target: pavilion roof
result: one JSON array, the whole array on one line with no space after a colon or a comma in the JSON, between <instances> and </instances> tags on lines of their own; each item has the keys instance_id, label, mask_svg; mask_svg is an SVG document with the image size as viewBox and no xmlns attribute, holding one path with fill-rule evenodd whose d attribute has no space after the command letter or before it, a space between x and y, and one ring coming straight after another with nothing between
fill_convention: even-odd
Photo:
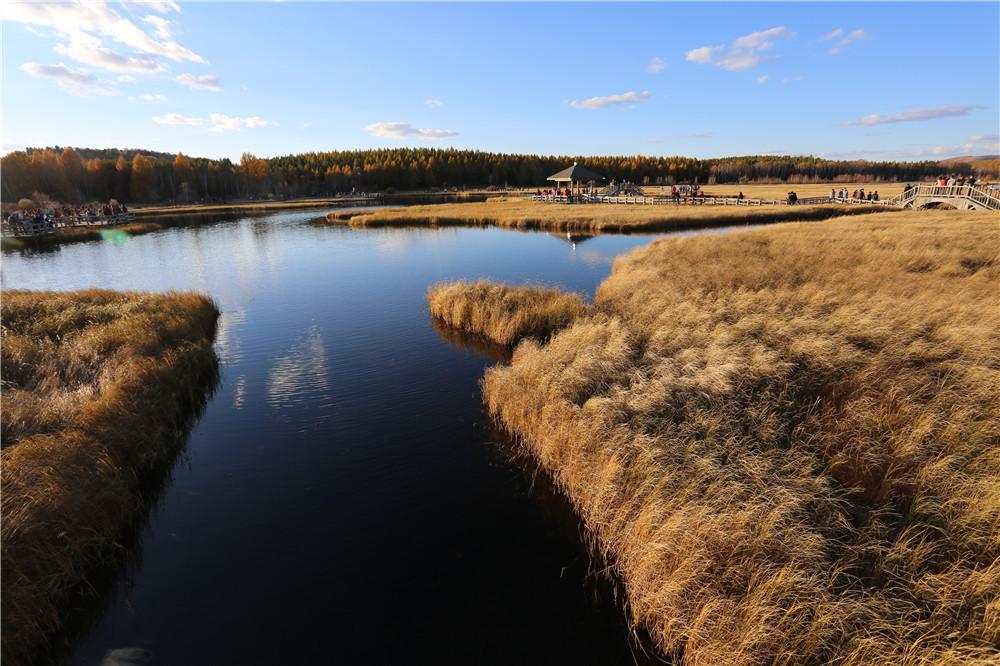
<instances>
[{"instance_id":1,"label":"pavilion roof","mask_svg":"<svg viewBox=\"0 0 1000 666\"><path fill-rule=\"evenodd\" d=\"M573 165L548 177L546 180L560 182L585 181L602 181L607 179L605 177L575 163Z\"/></svg>"}]
</instances>

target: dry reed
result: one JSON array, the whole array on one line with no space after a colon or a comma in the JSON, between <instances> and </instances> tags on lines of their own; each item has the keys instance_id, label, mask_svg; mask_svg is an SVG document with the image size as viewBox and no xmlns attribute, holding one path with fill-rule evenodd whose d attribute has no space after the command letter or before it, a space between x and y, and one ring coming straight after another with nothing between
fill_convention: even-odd
<instances>
[{"instance_id":1,"label":"dry reed","mask_svg":"<svg viewBox=\"0 0 1000 666\"><path fill-rule=\"evenodd\" d=\"M520 229L537 229L557 231L608 232L653 231L686 228L766 223L797 220L822 220L838 216L873 213L868 207L822 206L789 206L647 205L592 204L570 205L538 202L527 199L510 199L500 198L478 203L442 204L379 209L362 212L346 210L330 212L326 217L327 222L359 227L402 226L495 226ZM892 209L880 208L875 210L889 213Z\"/></svg>"},{"instance_id":2,"label":"dry reed","mask_svg":"<svg viewBox=\"0 0 1000 666\"><path fill-rule=\"evenodd\" d=\"M469 333L483 335L502 345L511 345L526 337L544 338L568 324L585 312L586 306L579 295L566 293L557 289L526 285L518 287L494 284L487 281L470 282L460 281L433 285L427 295L429 309L432 315L449 325Z\"/></svg>"},{"instance_id":3,"label":"dry reed","mask_svg":"<svg viewBox=\"0 0 1000 666\"><path fill-rule=\"evenodd\" d=\"M597 545L623 578L632 622L646 627L665 655L685 664L996 664L1000 658L1000 275L1000 216L989 213L919 211L832 221L821 225L789 224L728 235L659 240L618 260L597 294L592 310L544 344L528 339L515 349L511 365L492 368L484 377L484 396L492 415L533 453L569 497Z\"/></svg>"},{"instance_id":4,"label":"dry reed","mask_svg":"<svg viewBox=\"0 0 1000 666\"><path fill-rule=\"evenodd\" d=\"M2 304L2 527L3 661L16 664L39 659L59 630L73 623L75 610L69 600L87 589L104 564L120 557L122 535L145 514L144 480L171 461L182 444L191 416L204 399L204 391L217 370L212 341L218 311L211 299L191 293L153 294L90 290L75 292L5 291Z\"/></svg>"}]
</instances>

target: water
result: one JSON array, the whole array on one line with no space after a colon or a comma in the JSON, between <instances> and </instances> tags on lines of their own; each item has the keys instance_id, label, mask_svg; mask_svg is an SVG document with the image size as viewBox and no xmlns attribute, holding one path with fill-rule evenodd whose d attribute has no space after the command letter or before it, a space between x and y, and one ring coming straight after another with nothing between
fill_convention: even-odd
<instances>
[{"instance_id":1,"label":"water","mask_svg":"<svg viewBox=\"0 0 1000 666\"><path fill-rule=\"evenodd\" d=\"M440 280L486 277L504 281L553 284L592 295L615 255L650 241L651 236L605 236L572 244L563 236L492 229L354 230L315 224L316 212L293 212L173 229L115 242L76 243L34 252L4 253L0 275L3 288L193 290L212 294L222 311L216 342L222 378L134 549L134 557L67 663L82 664L133 660L154 664L389 663L634 663L628 628L604 578L594 572L568 506L492 428L482 408L478 379L495 358L489 347L438 333L425 307L426 287Z\"/></svg>"}]
</instances>

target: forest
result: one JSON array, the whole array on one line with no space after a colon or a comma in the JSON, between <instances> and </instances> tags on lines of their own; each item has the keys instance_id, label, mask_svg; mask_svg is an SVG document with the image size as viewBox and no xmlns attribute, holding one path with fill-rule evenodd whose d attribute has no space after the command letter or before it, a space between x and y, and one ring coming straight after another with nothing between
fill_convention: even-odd
<instances>
[{"instance_id":1,"label":"forest","mask_svg":"<svg viewBox=\"0 0 1000 666\"><path fill-rule=\"evenodd\" d=\"M23 199L77 203L114 199L131 203L227 201L236 199L283 198L330 195L351 190L372 191L483 187L534 187L544 185L546 177L577 161L613 180L646 184L787 182L791 183L917 181L933 178L942 174L996 176L999 162L972 163L839 161L807 156L748 156L704 159L676 156L546 156L449 149L407 148L314 152L263 159L244 152L239 162L133 149L89 149L56 146L12 152L0 158L3 203L15 203Z\"/></svg>"}]
</instances>

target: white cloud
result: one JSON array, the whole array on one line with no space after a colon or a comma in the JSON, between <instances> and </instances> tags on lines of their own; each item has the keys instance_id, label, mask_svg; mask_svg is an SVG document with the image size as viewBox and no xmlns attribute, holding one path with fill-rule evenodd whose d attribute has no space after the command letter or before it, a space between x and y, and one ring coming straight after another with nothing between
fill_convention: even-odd
<instances>
[{"instance_id":1,"label":"white cloud","mask_svg":"<svg viewBox=\"0 0 1000 666\"><path fill-rule=\"evenodd\" d=\"M871 114L866 116L859 120L849 122L848 125L869 126L883 124L919 121L950 117L967 115L973 110L984 108L976 105L963 105L961 106L954 106L919 109L889 115Z\"/></svg>"},{"instance_id":2,"label":"white cloud","mask_svg":"<svg viewBox=\"0 0 1000 666\"><path fill-rule=\"evenodd\" d=\"M146 15L142 20L154 27L154 32L155 36L163 40L169 40L172 36L172 30L170 21L162 17L154 15Z\"/></svg>"},{"instance_id":3,"label":"white cloud","mask_svg":"<svg viewBox=\"0 0 1000 666\"><path fill-rule=\"evenodd\" d=\"M182 85L194 89L214 92L218 92L222 90L222 85L216 76L207 74L205 75L196 76L186 73L176 77L176 81Z\"/></svg>"},{"instance_id":4,"label":"white cloud","mask_svg":"<svg viewBox=\"0 0 1000 666\"><path fill-rule=\"evenodd\" d=\"M829 49L826 53L831 56L840 54L848 46L856 42L870 38L870 34L861 29L855 29L837 41L837 45ZM843 30L838 28L819 39L827 41L841 37Z\"/></svg>"},{"instance_id":5,"label":"white cloud","mask_svg":"<svg viewBox=\"0 0 1000 666\"><path fill-rule=\"evenodd\" d=\"M274 122L266 120L257 116L243 117L234 117L218 113L211 113L209 117L211 124L209 131L217 132L234 131L239 131L243 129L251 129L269 126L278 124Z\"/></svg>"},{"instance_id":6,"label":"white cloud","mask_svg":"<svg viewBox=\"0 0 1000 666\"><path fill-rule=\"evenodd\" d=\"M96 76L89 72L74 69L62 63L48 65L35 62L28 62L21 65L20 69L31 76L37 78L46 78L54 80L64 90L78 96L103 95L111 95L118 93L100 84Z\"/></svg>"},{"instance_id":7,"label":"white cloud","mask_svg":"<svg viewBox=\"0 0 1000 666\"><path fill-rule=\"evenodd\" d=\"M761 85L766 84L769 79L769 75L763 75L758 77L757 76L756 83Z\"/></svg>"},{"instance_id":8,"label":"white cloud","mask_svg":"<svg viewBox=\"0 0 1000 666\"><path fill-rule=\"evenodd\" d=\"M851 32L843 39L837 43L841 46L846 46L852 43L868 38L870 35L863 30L859 29Z\"/></svg>"},{"instance_id":9,"label":"white cloud","mask_svg":"<svg viewBox=\"0 0 1000 666\"><path fill-rule=\"evenodd\" d=\"M777 27L762 31L757 32L738 38L733 42L733 48L738 49L768 51L772 49L774 44L773 40L788 34L788 31L783 27Z\"/></svg>"},{"instance_id":10,"label":"white cloud","mask_svg":"<svg viewBox=\"0 0 1000 666\"><path fill-rule=\"evenodd\" d=\"M147 6L155 11L162 13L166 13L169 11L180 12L181 10L180 6L172 0L132 0L132 3L138 5Z\"/></svg>"},{"instance_id":11,"label":"white cloud","mask_svg":"<svg viewBox=\"0 0 1000 666\"><path fill-rule=\"evenodd\" d=\"M981 134L976 135L972 135L968 137L968 141L976 143L995 143L1000 142L1000 135L995 134L991 135Z\"/></svg>"},{"instance_id":12,"label":"white cloud","mask_svg":"<svg viewBox=\"0 0 1000 666\"><path fill-rule=\"evenodd\" d=\"M917 149L911 152L911 155L916 157L927 156L938 157L946 155L969 154L973 151L974 145L970 143L958 145L940 145L922 149Z\"/></svg>"},{"instance_id":13,"label":"white cloud","mask_svg":"<svg viewBox=\"0 0 1000 666\"><path fill-rule=\"evenodd\" d=\"M695 62L701 64L707 64L712 62L715 53L721 52L724 48L723 46L705 46L688 51L686 57L688 61Z\"/></svg>"},{"instance_id":14,"label":"white cloud","mask_svg":"<svg viewBox=\"0 0 1000 666\"><path fill-rule=\"evenodd\" d=\"M135 96L130 96L127 98L131 101L158 102L168 101L168 99L165 95L157 94L146 93L141 95Z\"/></svg>"},{"instance_id":15,"label":"white cloud","mask_svg":"<svg viewBox=\"0 0 1000 666\"><path fill-rule=\"evenodd\" d=\"M154 57L173 61L204 62L202 57L171 39L162 37L162 30L155 37L102 2L90 2L83 0L76 0L72 2L7 2L0 6L0 18L6 21L52 29L56 33L69 40L70 46L63 49L87 56L89 51L100 48L101 38L107 38L131 49L133 53L122 57L138 60ZM154 9L165 13L169 9L180 10L174 2L155 2L150 4ZM74 50L73 44L85 45ZM97 58L92 52L88 57Z\"/></svg>"},{"instance_id":16,"label":"white cloud","mask_svg":"<svg viewBox=\"0 0 1000 666\"><path fill-rule=\"evenodd\" d=\"M741 71L755 68L765 62L776 60L777 56L765 55L773 51L776 39L793 37L792 33L782 26L748 34L737 38L728 46L705 46L687 51L686 60L700 64L711 64L728 71Z\"/></svg>"},{"instance_id":17,"label":"white cloud","mask_svg":"<svg viewBox=\"0 0 1000 666\"><path fill-rule=\"evenodd\" d=\"M165 70L165 66L157 58L143 55L126 55L102 46L101 40L91 36L82 34L71 37L68 45L60 43L55 46L54 50L61 55L68 57L78 62L102 69L117 72L150 73L157 73Z\"/></svg>"},{"instance_id":18,"label":"white cloud","mask_svg":"<svg viewBox=\"0 0 1000 666\"><path fill-rule=\"evenodd\" d=\"M155 123L165 125L177 125L200 126L205 122L202 118L184 116L177 113L168 113L161 116L156 116L152 118Z\"/></svg>"},{"instance_id":19,"label":"white cloud","mask_svg":"<svg viewBox=\"0 0 1000 666\"><path fill-rule=\"evenodd\" d=\"M662 58L658 57L654 57L648 61L645 70L650 73L657 73L663 70L667 67L666 61Z\"/></svg>"},{"instance_id":20,"label":"white cloud","mask_svg":"<svg viewBox=\"0 0 1000 666\"><path fill-rule=\"evenodd\" d=\"M129 84L136 83L137 79L130 75L121 75L117 77L116 76L116 80L121 83Z\"/></svg>"},{"instance_id":21,"label":"white cloud","mask_svg":"<svg viewBox=\"0 0 1000 666\"><path fill-rule=\"evenodd\" d=\"M426 106L433 108L437 108L443 106L443 102L439 100L435 99L427 99L422 103Z\"/></svg>"},{"instance_id":22,"label":"white cloud","mask_svg":"<svg viewBox=\"0 0 1000 666\"><path fill-rule=\"evenodd\" d=\"M788 85L802 80L802 74L797 74L789 77L784 77L781 81L781 85Z\"/></svg>"},{"instance_id":23,"label":"white cloud","mask_svg":"<svg viewBox=\"0 0 1000 666\"><path fill-rule=\"evenodd\" d=\"M459 133L452 130L440 129L417 128L408 123L398 122L376 122L365 127L364 131L374 136L381 138L403 139L411 136L435 140L456 136Z\"/></svg>"},{"instance_id":24,"label":"white cloud","mask_svg":"<svg viewBox=\"0 0 1000 666\"><path fill-rule=\"evenodd\" d=\"M574 100L569 102L570 106L574 108L592 109L620 105L632 105L649 100L652 97L650 91L636 92L630 91L623 94L593 97L583 100Z\"/></svg>"}]
</instances>

